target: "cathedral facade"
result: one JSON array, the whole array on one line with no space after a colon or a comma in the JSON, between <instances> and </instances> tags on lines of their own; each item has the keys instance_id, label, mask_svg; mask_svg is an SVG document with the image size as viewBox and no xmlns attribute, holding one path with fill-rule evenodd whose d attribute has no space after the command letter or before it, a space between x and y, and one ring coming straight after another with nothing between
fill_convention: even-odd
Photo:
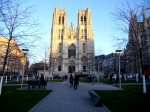
<instances>
[{"instance_id":1,"label":"cathedral facade","mask_svg":"<svg viewBox=\"0 0 150 112\"><path fill-rule=\"evenodd\" d=\"M53 15L52 27L51 30L50 57L50 65L51 71L53 75L60 74L58 75L63 76L72 73L88 74L92 74L95 70L94 63L94 35L92 23L92 16L91 11L88 7L86 10L78 10L78 19L77 28L74 27L73 23L71 23L71 25L68 29L67 22L67 16L68 18L67 12L66 10L62 10L57 8L55 8Z\"/></svg>"}]
</instances>

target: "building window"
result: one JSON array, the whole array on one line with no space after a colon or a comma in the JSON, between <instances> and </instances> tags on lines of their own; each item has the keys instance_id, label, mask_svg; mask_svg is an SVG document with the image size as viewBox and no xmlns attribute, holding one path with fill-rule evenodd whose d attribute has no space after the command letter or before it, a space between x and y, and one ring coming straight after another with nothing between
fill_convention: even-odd
<instances>
[{"instance_id":1,"label":"building window","mask_svg":"<svg viewBox=\"0 0 150 112\"><path fill-rule=\"evenodd\" d=\"M85 28L84 32L84 36L85 38L83 39L86 39L87 34L87 30Z\"/></svg>"},{"instance_id":2,"label":"building window","mask_svg":"<svg viewBox=\"0 0 150 112\"><path fill-rule=\"evenodd\" d=\"M83 16L81 16L81 24L83 24Z\"/></svg>"},{"instance_id":3,"label":"building window","mask_svg":"<svg viewBox=\"0 0 150 112\"><path fill-rule=\"evenodd\" d=\"M86 72L86 66L83 66L83 72Z\"/></svg>"},{"instance_id":4,"label":"building window","mask_svg":"<svg viewBox=\"0 0 150 112\"><path fill-rule=\"evenodd\" d=\"M83 21L83 16L81 16L81 21Z\"/></svg>"},{"instance_id":5,"label":"building window","mask_svg":"<svg viewBox=\"0 0 150 112\"><path fill-rule=\"evenodd\" d=\"M81 39L83 39L83 28L81 31Z\"/></svg>"},{"instance_id":6,"label":"building window","mask_svg":"<svg viewBox=\"0 0 150 112\"><path fill-rule=\"evenodd\" d=\"M59 16L59 24L61 24L61 16Z\"/></svg>"},{"instance_id":7,"label":"building window","mask_svg":"<svg viewBox=\"0 0 150 112\"><path fill-rule=\"evenodd\" d=\"M62 44L60 42L59 47L59 53L61 53L62 49Z\"/></svg>"},{"instance_id":8,"label":"building window","mask_svg":"<svg viewBox=\"0 0 150 112\"><path fill-rule=\"evenodd\" d=\"M58 71L61 71L61 66L58 66Z\"/></svg>"},{"instance_id":9,"label":"building window","mask_svg":"<svg viewBox=\"0 0 150 112\"><path fill-rule=\"evenodd\" d=\"M71 39L71 36L68 36L68 39Z\"/></svg>"},{"instance_id":10,"label":"building window","mask_svg":"<svg viewBox=\"0 0 150 112\"><path fill-rule=\"evenodd\" d=\"M85 53L85 43L83 43L83 53Z\"/></svg>"},{"instance_id":11,"label":"building window","mask_svg":"<svg viewBox=\"0 0 150 112\"><path fill-rule=\"evenodd\" d=\"M86 26L86 20L87 20L85 15L84 18L84 23Z\"/></svg>"},{"instance_id":12,"label":"building window","mask_svg":"<svg viewBox=\"0 0 150 112\"><path fill-rule=\"evenodd\" d=\"M60 30L59 28L58 35L59 40L60 38Z\"/></svg>"},{"instance_id":13,"label":"building window","mask_svg":"<svg viewBox=\"0 0 150 112\"><path fill-rule=\"evenodd\" d=\"M62 18L62 24L64 24L64 15Z\"/></svg>"},{"instance_id":14,"label":"building window","mask_svg":"<svg viewBox=\"0 0 150 112\"><path fill-rule=\"evenodd\" d=\"M76 48L74 44L72 44L69 46L68 53L68 58L72 58L70 57L75 58L76 58Z\"/></svg>"}]
</instances>

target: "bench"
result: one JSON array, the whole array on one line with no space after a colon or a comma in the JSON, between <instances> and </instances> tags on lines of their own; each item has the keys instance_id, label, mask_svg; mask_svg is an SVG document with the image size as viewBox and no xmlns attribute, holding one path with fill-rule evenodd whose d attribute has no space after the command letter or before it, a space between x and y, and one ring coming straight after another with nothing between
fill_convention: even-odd
<instances>
[{"instance_id":1,"label":"bench","mask_svg":"<svg viewBox=\"0 0 150 112\"><path fill-rule=\"evenodd\" d=\"M103 104L101 100L100 95L99 97L95 91L90 91L92 90L88 91L88 92L90 95L93 102L94 106L99 107L103 106Z\"/></svg>"}]
</instances>

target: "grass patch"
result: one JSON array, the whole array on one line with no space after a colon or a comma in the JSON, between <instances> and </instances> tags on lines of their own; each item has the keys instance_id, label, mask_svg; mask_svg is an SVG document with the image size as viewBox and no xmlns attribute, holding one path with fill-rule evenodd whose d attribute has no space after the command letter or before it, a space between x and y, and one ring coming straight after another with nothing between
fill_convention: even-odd
<instances>
[{"instance_id":1,"label":"grass patch","mask_svg":"<svg viewBox=\"0 0 150 112\"><path fill-rule=\"evenodd\" d=\"M2 89L2 95L0 97L0 109L6 112L26 112L28 111L39 102L51 92L51 90L17 90L15 89L20 88L20 86L3 86Z\"/></svg>"},{"instance_id":2,"label":"grass patch","mask_svg":"<svg viewBox=\"0 0 150 112\"><path fill-rule=\"evenodd\" d=\"M136 79L128 79L125 81L126 80L121 80L121 83L141 83L142 81L141 80L138 82L136 82ZM103 78L99 79L99 81L100 82L104 83L109 84L109 79L107 78ZM113 82L114 85L116 82L116 80L115 79L112 80Z\"/></svg>"},{"instance_id":3,"label":"grass patch","mask_svg":"<svg viewBox=\"0 0 150 112\"><path fill-rule=\"evenodd\" d=\"M142 91L142 85L130 85L126 86L122 86L123 89L126 89L122 91L106 91L96 90L97 94L102 98L102 101L106 106L107 107L113 112L147 112L145 111L149 110L150 102L150 85L147 85L147 94L143 94Z\"/></svg>"},{"instance_id":4,"label":"grass patch","mask_svg":"<svg viewBox=\"0 0 150 112\"><path fill-rule=\"evenodd\" d=\"M8 81L7 84L21 84L21 81L17 81L19 82L15 81L11 80L13 81ZM27 81L23 81L23 84L28 84L28 82Z\"/></svg>"},{"instance_id":5,"label":"grass patch","mask_svg":"<svg viewBox=\"0 0 150 112\"><path fill-rule=\"evenodd\" d=\"M82 82L87 82L89 81L85 78L79 78L79 81Z\"/></svg>"}]
</instances>

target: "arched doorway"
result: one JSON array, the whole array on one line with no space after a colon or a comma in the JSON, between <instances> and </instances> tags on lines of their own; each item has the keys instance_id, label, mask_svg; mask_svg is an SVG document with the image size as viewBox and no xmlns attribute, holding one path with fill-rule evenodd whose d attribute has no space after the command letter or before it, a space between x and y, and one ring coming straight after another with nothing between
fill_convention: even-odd
<instances>
[{"instance_id":1,"label":"arched doorway","mask_svg":"<svg viewBox=\"0 0 150 112\"><path fill-rule=\"evenodd\" d=\"M74 73L75 71L75 62L74 61L70 61L68 65L68 73Z\"/></svg>"}]
</instances>

